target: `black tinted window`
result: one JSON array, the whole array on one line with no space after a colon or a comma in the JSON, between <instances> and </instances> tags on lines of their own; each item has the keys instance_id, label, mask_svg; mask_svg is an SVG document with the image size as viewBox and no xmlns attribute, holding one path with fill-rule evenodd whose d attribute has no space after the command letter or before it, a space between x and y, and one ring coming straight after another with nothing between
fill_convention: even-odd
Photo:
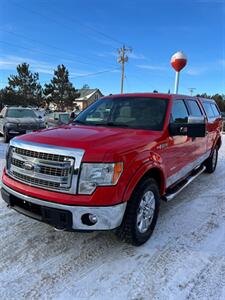
<instances>
[{"instance_id":1,"label":"black tinted window","mask_svg":"<svg viewBox=\"0 0 225 300\"><path fill-rule=\"evenodd\" d=\"M188 112L185 104L183 100L175 100L173 103L171 116L172 118L172 122L179 123L184 123L188 121Z\"/></svg>"},{"instance_id":2,"label":"black tinted window","mask_svg":"<svg viewBox=\"0 0 225 300\"><path fill-rule=\"evenodd\" d=\"M166 113L167 105L167 100L163 99L155 98L133 97L123 97L119 98L104 98L97 101L91 105L75 119L75 122L86 125L99 126L107 126L124 127L140 129L145 129L154 130L158 131L163 129L164 121Z\"/></svg>"},{"instance_id":3,"label":"black tinted window","mask_svg":"<svg viewBox=\"0 0 225 300\"><path fill-rule=\"evenodd\" d=\"M206 114L208 118L212 118L215 117L214 114L212 107L210 102L204 102L202 103L205 110Z\"/></svg>"},{"instance_id":4,"label":"black tinted window","mask_svg":"<svg viewBox=\"0 0 225 300\"><path fill-rule=\"evenodd\" d=\"M221 116L220 115L220 113L216 105L212 103L210 104L213 111L215 117Z\"/></svg>"},{"instance_id":5,"label":"black tinted window","mask_svg":"<svg viewBox=\"0 0 225 300\"><path fill-rule=\"evenodd\" d=\"M194 100L188 100L188 104L190 108L191 114L193 116L198 116L196 117L201 116L202 116L202 113L197 102Z\"/></svg>"}]
</instances>

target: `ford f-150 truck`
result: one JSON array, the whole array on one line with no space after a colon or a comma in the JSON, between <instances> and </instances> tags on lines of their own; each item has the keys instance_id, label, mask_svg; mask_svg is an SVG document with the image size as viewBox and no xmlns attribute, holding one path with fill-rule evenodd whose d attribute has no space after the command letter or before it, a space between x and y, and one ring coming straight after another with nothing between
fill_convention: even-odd
<instances>
[{"instance_id":1,"label":"ford f-150 truck","mask_svg":"<svg viewBox=\"0 0 225 300\"><path fill-rule=\"evenodd\" d=\"M161 200L169 201L173 198L194 179L204 171L211 173L215 170L217 163L218 151L221 145L221 139L222 119L216 103L212 100L180 95L147 93L139 94L112 95L99 99L80 114L71 124L56 128L47 129L17 137L11 140L7 154L7 161L2 180L2 197L10 207L21 213L49 224L60 230L81 230L85 231L102 230L114 230L121 239L136 245L140 245L147 241L153 232L157 219Z\"/></svg>"}]
</instances>

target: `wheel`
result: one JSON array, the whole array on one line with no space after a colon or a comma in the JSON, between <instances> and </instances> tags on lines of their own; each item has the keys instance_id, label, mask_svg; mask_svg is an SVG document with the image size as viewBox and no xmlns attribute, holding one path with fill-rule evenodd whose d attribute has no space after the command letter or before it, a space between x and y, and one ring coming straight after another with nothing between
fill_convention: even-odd
<instances>
[{"instance_id":1,"label":"wheel","mask_svg":"<svg viewBox=\"0 0 225 300\"><path fill-rule=\"evenodd\" d=\"M151 178L147 178L141 182L135 190L131 198L128 202L124 217L121 226L116 230L116 235L122 240L132 244L132 245L139 246L146 242L150 237L155 227L158 216L160 202L160 198L159 189L157 184L155 180Z\"/></svg>"},{"instance_id":2,"label":"wheel","mask_svg":"<svg viewBox=\"0 0 225 300\"><path fill-rule=\"evenodd\" d=\"M213 173L215 170L217 165L218 157L218 146L215 146L215 147L212 152L210 156L206 161L205 164L207 174L208 173Z\"/></svg>"},{"instance_id":3,"label":"wheel","mask_svg":"<svg viewBox=\"0 0 225 300\"><path fill-rule=\"evenodd\" d=\"M5 128L3 136L4 138L4 142L7 143L9 142L10 138L6 129Z\"/></svg>"}]
</instances>

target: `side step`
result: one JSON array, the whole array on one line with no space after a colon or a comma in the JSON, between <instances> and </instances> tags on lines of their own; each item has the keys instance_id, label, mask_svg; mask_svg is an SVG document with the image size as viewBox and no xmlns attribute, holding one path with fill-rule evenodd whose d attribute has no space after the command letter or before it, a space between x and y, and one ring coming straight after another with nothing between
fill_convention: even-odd
<instances>
[{"instance_id":1,"label":"side step","mask_svg":"<svg viewBox=\"0 0 225 300\"><path fill-rule=\"evenodd\" d=\"M186 179L181 182L167 193L164 195L162 199L167 202L172 200L175 197L186 187L196 178L204 172L206 168L205 166L201 166L201 167L196 168Z\"/></svg>"}]
</instances>

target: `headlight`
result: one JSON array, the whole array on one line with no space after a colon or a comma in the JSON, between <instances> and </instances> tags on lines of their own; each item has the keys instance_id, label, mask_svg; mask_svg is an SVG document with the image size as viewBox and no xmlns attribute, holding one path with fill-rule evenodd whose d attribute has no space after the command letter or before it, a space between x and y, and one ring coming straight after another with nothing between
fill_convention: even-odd
<instances>
[{"instance_id":1,"label":"headlight","mask_svg":"<svg viewBox=\"0 0 225 300\"><path fill-rule=\"evenodd\" d=\"M117 163L83 163L81 166L81 172L79 182L79 194L92 194L94 190L95 190L97 186L109 186L116 185L122 173L123 169L123 165L122 161Z\"/></svg>"},{"instance_id":2,"label":"headlight","mask_svg":"<svg viewBox=\"0 0 225 300\"><path fill-rule=\"evenodd\" d=\"M4 125L8 128L15 127L13 128L17 127L17 123L7 123Z\"/></svg>"}]
</instances>

